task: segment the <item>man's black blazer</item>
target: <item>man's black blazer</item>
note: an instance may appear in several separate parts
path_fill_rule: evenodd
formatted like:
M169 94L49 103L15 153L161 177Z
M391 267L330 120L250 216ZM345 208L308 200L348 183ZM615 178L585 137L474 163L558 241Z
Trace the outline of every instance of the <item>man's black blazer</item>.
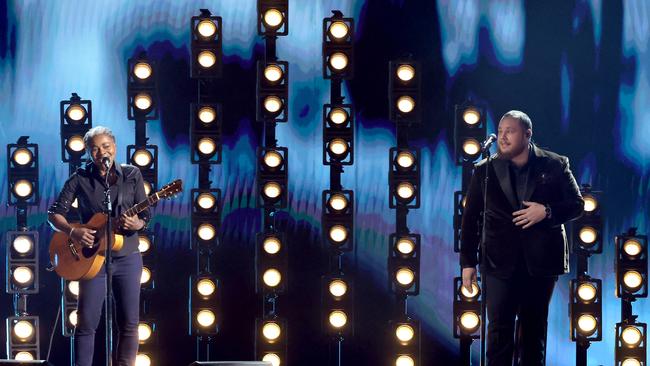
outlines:
M496 153L489 165L485 241L481 243L481 228L483 205L483 191L486 159L476 165L467 193L461 228L461 248L460 263L463 268L476 266L479 262L479 248L481 252L480 261L482 272L502 277L510 276L515 271L522 252L530 275L536 276L552 276L569 272L569 252L564 223L580 216L583 212L584 204L578 185L570 170L568 158L540 148L531 143L532 152L529 160L528 181L524 197L521 201L533 201L551 207L552 216L526 229L513 223L513 212L519 209L510 178L509 160L500 159Z

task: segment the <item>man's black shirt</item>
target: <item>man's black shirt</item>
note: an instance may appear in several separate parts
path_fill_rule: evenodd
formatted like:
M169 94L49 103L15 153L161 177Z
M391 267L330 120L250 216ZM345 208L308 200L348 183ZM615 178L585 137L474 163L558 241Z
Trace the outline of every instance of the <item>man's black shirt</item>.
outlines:
M82 223L87 222L96 213L103 212L105 180L99 173L94 165L89 163L85 169L79 169L69 177L57 199L48 209L48 213L56 213L65 216L69 209L76 197L78 204L78 210ZM144 190L143 179L139 169L130 165L113 164L113 167L109 173L110 179L110 194L113 211L113 217L118 217L127 210L147 198ZM137 251L139 242L137 233L133 231L126 231L124 239L124 245L121 250L112 254L116 256L124 256ZM137 215L147 223L150 218L150 213L147 209Z

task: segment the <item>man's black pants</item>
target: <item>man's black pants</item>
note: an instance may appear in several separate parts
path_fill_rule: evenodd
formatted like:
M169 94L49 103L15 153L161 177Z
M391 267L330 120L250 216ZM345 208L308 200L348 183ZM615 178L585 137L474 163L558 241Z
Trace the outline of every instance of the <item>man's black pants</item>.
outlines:
M515 331L515 317L519 318L518 351L521 366L543 366L545 362L546 335L549 304L557 277L531 277L524 268L517 270L513 275L507 278L502 278L487 274L482 275L486 282L486 301L488 319L487 350L487 366L512 366L513 358Z
M111 268L112 272L114 307L116 316L118 333L117 348L117 366L129 366L134 364L138 347L139 298L140 292L140 281L142 270L142 256L137 252L126 256L114 257ZM106 272L103 265L97 276L90 280L80 281L80 288L78 308L78 324L75 331L75 345L76 351L75 366L91 366L94 354L95 332L99 324L105 297L105 287Z

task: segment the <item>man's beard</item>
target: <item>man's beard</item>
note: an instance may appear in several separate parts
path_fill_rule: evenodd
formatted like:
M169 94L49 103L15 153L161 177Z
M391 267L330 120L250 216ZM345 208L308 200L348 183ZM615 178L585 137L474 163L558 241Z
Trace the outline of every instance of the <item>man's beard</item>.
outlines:
M521 146L520 148L516 150L512 150L512 151L507 153L502 151L500 145L497 145L498 149L498 155L500 159L509 160L522 153L526 149L527 145L526 143L522 141Z

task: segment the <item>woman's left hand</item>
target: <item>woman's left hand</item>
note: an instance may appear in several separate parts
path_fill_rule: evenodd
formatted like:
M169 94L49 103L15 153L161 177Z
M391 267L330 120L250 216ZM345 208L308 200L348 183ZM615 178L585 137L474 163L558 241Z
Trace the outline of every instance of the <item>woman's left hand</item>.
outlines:
M144 221L140 219L137 215L129 216L123 214L120 218L120 224L121 222L120 228L124 230L128 230L135 231L141 230L144 226Z

